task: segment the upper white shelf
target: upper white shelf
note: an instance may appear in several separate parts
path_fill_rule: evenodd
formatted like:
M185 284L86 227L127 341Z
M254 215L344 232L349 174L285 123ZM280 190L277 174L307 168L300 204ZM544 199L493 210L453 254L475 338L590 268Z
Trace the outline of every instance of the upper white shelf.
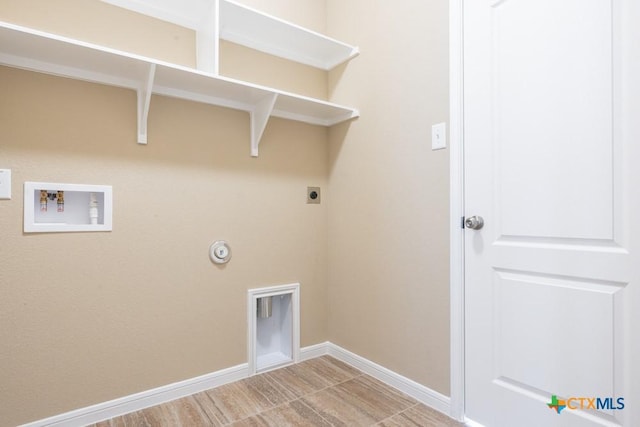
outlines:
M136 90L138 97L138 143L147 143L147 121L150 100L153 93L246 111L250 113L251 123L251 154L257 157L260 138L269 117L274 116L318 125L329 126L357 117L359 113L356 109L220 76L197 70L99 46L6 23L0 22L0 64L13 67L82 80L127 88Z
M111 4L195 30L199 34L206 34L206 38L220 38L277 56L325 70L329 70L357 56L359 52L358 48L254 9L228 0L101 0ZM218 55L212 51L211 55Z
M333 39L323 35L240 4L227 0L220 0L219 7L219 26L220 38L277 56L325 70L329 70L357 56L359 52L358 48Z

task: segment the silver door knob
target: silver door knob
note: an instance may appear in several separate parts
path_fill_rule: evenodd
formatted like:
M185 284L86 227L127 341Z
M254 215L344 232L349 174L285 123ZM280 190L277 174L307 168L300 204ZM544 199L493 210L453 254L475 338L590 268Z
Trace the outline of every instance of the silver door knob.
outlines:
M483 218L480 216L471 216L473 217L466 218L465 221L465 227L471 229L475 230L479 230L483 228L484 222Z

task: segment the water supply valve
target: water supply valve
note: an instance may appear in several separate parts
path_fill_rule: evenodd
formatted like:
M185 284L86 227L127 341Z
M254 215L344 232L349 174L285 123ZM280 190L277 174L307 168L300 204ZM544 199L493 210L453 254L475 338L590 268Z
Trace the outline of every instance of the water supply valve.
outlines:
M226 241L221 240L215 242L210 246L209 253L210 258L214 263L219 264L226 264L231 258L231 250L229 246Z

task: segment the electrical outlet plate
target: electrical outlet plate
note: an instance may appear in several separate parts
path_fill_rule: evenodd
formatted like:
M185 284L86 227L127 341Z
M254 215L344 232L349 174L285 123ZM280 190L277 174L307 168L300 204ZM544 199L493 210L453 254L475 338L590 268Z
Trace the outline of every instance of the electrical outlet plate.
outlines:
M0 169L0 199L3 199L7 200L11 199L11 169Z
M307 204L320 204L321 200L321 192L320 187L308 187L307 190Z
M436 124L432 126L432 150L437 150L446 148L446 123L442 123Z

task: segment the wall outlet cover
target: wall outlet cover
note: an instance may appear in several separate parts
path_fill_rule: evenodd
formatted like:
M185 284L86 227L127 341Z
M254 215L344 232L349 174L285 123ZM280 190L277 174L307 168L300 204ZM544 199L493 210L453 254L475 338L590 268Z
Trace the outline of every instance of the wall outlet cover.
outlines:
M320 204L321 200L321 192L320 187L308 187L307 190L307 204Z
M11 199L11 187L12 183L11 176L11 169L0 169L0 199L4 199L7 200Z

